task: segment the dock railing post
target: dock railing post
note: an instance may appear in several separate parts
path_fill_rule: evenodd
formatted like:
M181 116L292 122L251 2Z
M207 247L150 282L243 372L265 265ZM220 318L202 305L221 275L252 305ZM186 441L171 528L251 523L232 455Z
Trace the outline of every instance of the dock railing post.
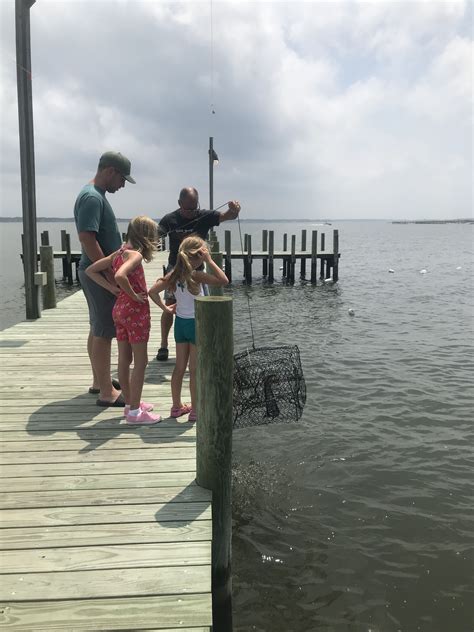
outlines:
M306 251L307 232L306 230L302 230L301 237L301 249L302 253ZM300 274L300 278L304 279L306 275L306 260L303 256L301 259Z
M53 247L48 245L40 245L40 267L41 271L46 273L47 282L45 286L43 286L43 309L50 309L56 307L56 294L55 289L54 266L54 262Z
M289 277L288 276L288 262L287 257L283 256L283 272L282 276L285 278ZM283 236L283 252L287 252L287 235L286 232Z
M262 230L262 251L264 254L267 250L268 246L268 230L263 229L265 230ZM268 272L267 267L268 269L268 259L263 256L262 267L262 272L263 276L267 276Z
M317 269L317 231L312 231L312 235L311 258L311 283L316 285Z
M246 257L245 260L245 282L250 285L252 282L252 243L251 236L250 233L247 237Z
M67 281L69 285L73 285L72 259L71 254L71 249L70 234L66 233L65 241L66 249L66 271Z
M325 278L325 260L324 256L321 256L320 269L320 278L323 279ZM325 249L325 233L321 233L321 254L324 253Z
M223 256L220 250L219 242L216 240L211 243L211 257L214 262L222 269L223 265ZM223 296L223 286L213 286L211 285L208 287L210 296ZM212 270L208 268L206 263L206 272L210 274L214 274Z
M291 254L290 273L289 275L291 284L292 283L294 283L295 279L295 275L296 259L295 255L296 251L296 235L292 235L291 240Z
M37 294L38 298L38 303L37 307L38 311L38 316L41 317L42 305L42 301L43 293L43 289L47 283L47 273L39 271L35 273L34 280L36 286L38 286L38 290Z
M231 557L232 521L231 506L232 466L232 427L233 355L232 299L228 297L209 297L197 297L195 303L196 313L197 368L196 375L197 397L197 427L196 480L197 484L212 491L212 562L213 632L232 632L232 590Z
M224 234L225 236L225 272L230 284L232 281L232 268L231 245L231 230L226 230Z
M62 252L66 252L66 234L67 234L65 229L62 229L60 233L61 237L61 250ZM66 279L67 275L67 268L66 259L64 255L61 259L62 263L63 279Z
M339 240L338 229L334 229L333 234L333 281L335 284L338 280L338 274L339 252Z
M274 279L274 232L273 230L269 232L269 246L268 269L268 281L273 283Z
M42 231L40 236L41 244L42 245L50 245L49 238L49 233L46 229L45 231Z

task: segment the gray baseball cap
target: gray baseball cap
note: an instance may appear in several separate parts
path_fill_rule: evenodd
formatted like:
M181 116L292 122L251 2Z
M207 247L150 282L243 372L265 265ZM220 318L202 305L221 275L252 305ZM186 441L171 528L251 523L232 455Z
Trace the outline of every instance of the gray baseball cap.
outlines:
M119 152L107 151L100 157L99 164L99 169L107 167L113 167L119 171L128 182L135 184L136 182L130 174L131 168L131 162L123 155Z

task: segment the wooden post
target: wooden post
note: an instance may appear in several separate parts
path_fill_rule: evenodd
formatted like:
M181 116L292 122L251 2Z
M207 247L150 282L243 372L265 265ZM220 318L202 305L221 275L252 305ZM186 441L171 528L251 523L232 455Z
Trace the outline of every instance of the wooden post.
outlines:
M38 286L38 298L43 295L43 288L47 283L47 272L36 272L34 279L35 285ZM42 307L40 299L38 302L38 308L39 316L41 316L41 311Z
M301 251L304 252L306 251L306 242L307 232L306 230L302 230L301 237ZM306 275L306 260L303 258L301 258L300 274L300 278L304 279Z
M245 233L244 236L244 249L245 253L247 251L248 243L248 234Z
M268 246L268 230L262 230L262 251L264 254L267 250ZM263 276L267 276L268 272L268 259L264 257L262 263L262 272Z
M231 230L226 230L224 234L225 238L225 272L230 284L232 281L232 269L231 246Z
M274 280L274 232L273 230L269 232L269 246L268 269L268 281L273 282Z
M312 231L312 235L311 258L311 283L316 285L317 269L317 231Z
M61 251L64 252L66 251L66 230L62 229L60 235L61 233ZM61 258L62 266L63 279L66 279L67 275L67 270L66 259L64 256Z
M289 277L290 275L290 282L294 284L295 278L295 272L296 260L295 256L296 250L296 235L292 235L291 240L291 253L290 272Z
M47 231L42 231L41 234L41 245L50 245L49 238L49 232Z
M339 252L339 240L338 229L334 229L333 234L333 281L335 284L338 280L338 274Z
M41 271L46 273L47 281L46 285L43 288L43 309L50 309L56 307L56 298L54 272L54 264L53 247L48 245L40 245L40 265Z
M21 179L23 231L24 235L23 256L25 287L26 319L35 319L39 317L38 302L38 287L35 283L35 274L38 270L37 253L37 240L34 144L33 108L32 101L30 21L30 9L36 0L15 0L15 7L17 93L19 124L19 135Z
M71 285L73 284L73 279L72 264L71 253L70 234L66 233L65 241L66 249L66 275L68 284Z
M325 275L325 259L322 255L320 265L320 278L322 279L326 278ZM321 233L321 252L322 254L325 250L325 233Z
M197 484L212 491L212 564L211 568L213 603L213 632L232 632L232 587L231 564L232 515L231 506L232 470L232 433L233 345L232 302L230 297L197 297L195 302L196 316L197 367L196 374L197 398L197 415L196 480Z
M287 278L288 276L288 261L286 257L283 257L283 277ZM287 252L287 235L286 232L283 236L283 252Z
M211 253L211 257L214 262L222 269L223 265L223 256L220 250L219 243L220 242L216 241L212 243L213 249ZM210 296L223 296L223 287L210 285L208 288ZM213 274L212 270L206 265L206 270L209 274Z
M244 272L245 281L248 285L252 284L252 248L251 235L247 235L247 241L246 256L244 262L245 274Z

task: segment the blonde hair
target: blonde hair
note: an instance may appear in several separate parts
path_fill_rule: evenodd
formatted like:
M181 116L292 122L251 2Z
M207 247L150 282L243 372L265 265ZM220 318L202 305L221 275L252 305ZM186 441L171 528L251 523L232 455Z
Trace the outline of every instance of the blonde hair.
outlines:
M137 216L130 221L127 231L126 239L131 244L133 248L141 253L145 262L149 262L153 259L153 254L156 249L158 242L158 227L156 222L147 216Z
M167 279L170 285L170 290L175 291L178 282L185 284L190 293L194 295L198 295L200 290L200 283L194 280L192 275L195 269L192 264L192 259L196 257L200 249L205 245L205 241L197 235L191 235L183 240L179 247L176 264Z

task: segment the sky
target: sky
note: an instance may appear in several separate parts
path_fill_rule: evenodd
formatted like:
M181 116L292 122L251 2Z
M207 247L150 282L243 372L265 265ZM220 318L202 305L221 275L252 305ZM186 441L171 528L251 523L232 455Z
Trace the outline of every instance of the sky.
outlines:
M130 159L135 182L109 197L118 218L144 214L157 218L176 208L178 193L183 186L197 186L203 208L209 208L209 139L212 135L219 162L214 169L214 207L234 198L242 203L241 219L358 219L443 219L469 217L473 214L472 164L473 160L472 104L473 15L471 2L408 1L348 2L289 2L118 0L36 0L30 11L36 178L36 215L69 218L79 189L94 176L100 154L108 150L120 151ZM17 104L14 0L0 0L0 105L1 127L0 168L0 216L20 216L22 212Z

